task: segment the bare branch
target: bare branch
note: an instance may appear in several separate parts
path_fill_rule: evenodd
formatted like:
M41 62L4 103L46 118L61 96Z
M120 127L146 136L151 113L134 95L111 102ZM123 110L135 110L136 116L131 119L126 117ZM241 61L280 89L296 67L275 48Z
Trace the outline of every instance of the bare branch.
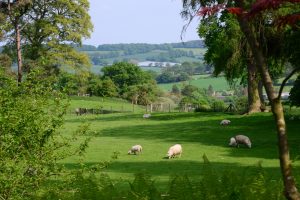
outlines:
M300 67L294 69L293 70L283 81L280 87L280 88L277 99L280 99L281 97L282 92L284 87L286 83L296 72L300 71Z

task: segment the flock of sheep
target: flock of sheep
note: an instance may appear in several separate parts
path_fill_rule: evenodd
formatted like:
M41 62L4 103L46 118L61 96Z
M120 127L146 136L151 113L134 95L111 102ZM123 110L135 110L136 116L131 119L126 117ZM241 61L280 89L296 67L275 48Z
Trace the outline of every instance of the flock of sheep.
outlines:
M243 135L237 135L235 136L230 138L229 142L229 146L238 147L240 146L238 145L244 145L248 147L249 148L251 148L251 142L249 138L247 136ZM172 146L171 146L168 151L166 157L168 159L176 157L176 156L181 157L182 151L183 153L182 147L180 144L176 144ZM132 155L132 154L136 155L141 153L142 151L142 146L138 144L133 146L132 146L130 150L129 149L128 154ZM229 120L225 120L227 119L220 121L220 125L228 125L232 122ZM152 115L148 114L146 114L142 117L147 118L148 118Z

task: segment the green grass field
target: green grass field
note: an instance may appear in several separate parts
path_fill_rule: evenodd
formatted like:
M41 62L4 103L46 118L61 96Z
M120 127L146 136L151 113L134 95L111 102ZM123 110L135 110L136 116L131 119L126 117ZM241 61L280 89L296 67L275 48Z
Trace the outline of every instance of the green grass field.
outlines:
M150 175L160 187L164 187L168 183L170 175L179 174L186 174L193 179L199 179L203 166L203 161L202 157L204 153L213 165L218 171L229 170L240 170L242 171L256 166L259 161L269 175L270 174L274 179L279 179L280 175L275 127L273 119L270 113L265 113L248 116L233 115L216 113L154 113L150 119L142 119L142 113L132 113L97 115L87 115L77 116L74 114L69 114L66 118L66 123L64 129L64 134L69 135L82 123L90 123L90 131L93 136L86 153L84 160L85 165L91 165L98 162L109 161L113 161L103 172L108 174L114 181L125 180L132 180L135 173L142 172ZM292 159L296 157L300 152L299 119L294 121L287 121L290 146ZM236 134L243 134L248 135L252 140L253 149L243 148L234 148L228 147L229 138ZM164 159L168 149L172 144L180 143L183 147L183 154L181 158L169 159ZM143 147L143 153L140 155L127 155L127 152L131 146L140 143ZM73 157L62 161L67 168L72 169L76 168L79 158ZM232 125L224 127L219 125L220 120L225 118L232 120ZM294 172L296 176L300 175L300 161L294 161ZM113 152L120 152L118 159L113 160L111 156L115 153ZM79 105L79 100L75 100L70 103L73 107Z
M175 84L181 88L185 84L189 84L194 85L200 88L205 88L207 89L209 85L213 85L212 86L215 91L228 90L230 89L230 87L224 77L217 77L197 76L193 76L193 79L189 80L189 81L174 83L163 84L159 84L159 87L163 89L165 91L171 91L173 85Z

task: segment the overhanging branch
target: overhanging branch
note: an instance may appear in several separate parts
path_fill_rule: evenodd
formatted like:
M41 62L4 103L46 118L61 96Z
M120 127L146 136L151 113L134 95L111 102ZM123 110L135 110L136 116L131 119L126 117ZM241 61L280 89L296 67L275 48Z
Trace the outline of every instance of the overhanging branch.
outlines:
M284 87L286 83L296 72L300 71L300 67L293 69L291 73L284 79L280 87L280 88L277 99L280 99L281 97L282 92Z

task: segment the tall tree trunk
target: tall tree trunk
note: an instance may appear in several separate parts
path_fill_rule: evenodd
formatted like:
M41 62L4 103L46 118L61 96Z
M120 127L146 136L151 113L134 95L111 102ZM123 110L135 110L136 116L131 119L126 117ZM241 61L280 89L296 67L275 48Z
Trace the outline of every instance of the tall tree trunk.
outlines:
M258 83L258 88L259 96L261 103L261 111L265 111L266 110L265 99L264 101L263 90L263 83L260 79Z
M248 74L248 112L249 114L259 112L261 112L261 102L259 96L258 86L257 71L256 67L253 61L253 60L252 56L248 61L248 68L247 66Z
M259 43L256 39L254 32L251 28L249 23L246 18L238 17L239 23L242 31L247 39L247 40L254 55L255 61L257 65L265 88L267 93L268 98L271 103L272 111L276 123L277 129L278 141L279 155L281 171L283 179L284 185L285 195L287 199L296 200L300 200L300 195L296 187L295 181L292 172L291 162L290 160L288 143L287 138L286 126L284 117L283 108L280 99L276 95L270 74L269 73L264 55Z
M15 39L16 43L17 57L18 73L18 82L19 84L22 80L22 59L21 46L21 42L20 29L18 24L18 20L16 18L15 27L15 32L16 34Z
M22 61L21 44L21 37L19 23L19 17L15 16L13 16L12 11L11 3L12 4L17 2L19 1L13 2L12 2L9 0L7 0L7 4L8 14L14 26L15 32L16 51L17 55L18 75L17 80L17 81L19 84L22 80Z

